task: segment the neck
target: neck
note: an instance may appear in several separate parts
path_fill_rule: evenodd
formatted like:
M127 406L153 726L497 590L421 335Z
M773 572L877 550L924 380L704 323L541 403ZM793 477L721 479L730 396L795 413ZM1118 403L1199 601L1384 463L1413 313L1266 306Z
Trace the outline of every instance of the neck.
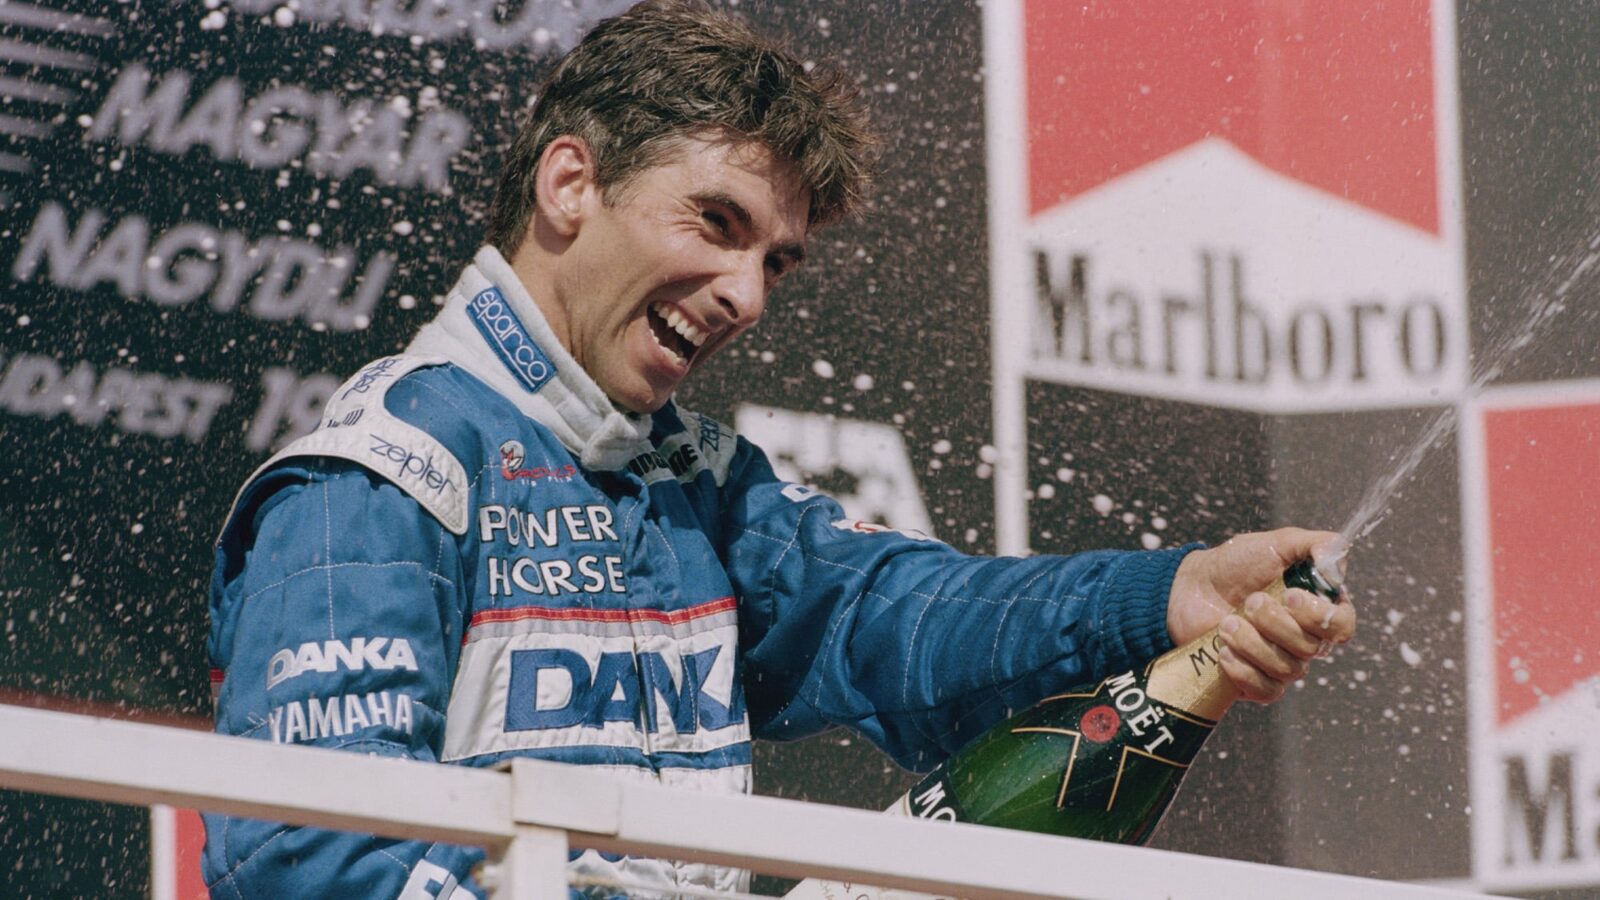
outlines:
M508 261L512 270L538 308L556 339L570 355L573 351L573 344L559 277L560 263L564 251L572 242L555 234L539 215L535 215L529 225L523 240Z

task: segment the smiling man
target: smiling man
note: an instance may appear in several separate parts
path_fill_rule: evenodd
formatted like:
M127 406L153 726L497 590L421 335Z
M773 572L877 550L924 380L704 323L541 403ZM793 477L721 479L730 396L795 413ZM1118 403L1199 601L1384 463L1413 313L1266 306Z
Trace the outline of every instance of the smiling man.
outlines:
M244 486L219 541L210 602L219 731L253 738L484 767L518 756L605 767L621 776L704 790L749 791L752 738L793 739L839 725L855 729L907 768L929 768L1013 711L1061 689L1134 665L1226 620L1222 666L1247 698L1274 700L1326 643L1349 639L1354 612L1297 591L1285 605L1258 592L1294 560L1338 551L1330 534L1292 529L1238 537L1220 547L1006 559L967 556L935 541L862 526L812 489L778 480L760 449L671 400L683 380L760 319L776 285L804 259L807 237L849 211L864 193L869 132L848 81L803 64L741 23L690 3L654 3L603 23L559 63L507 157L484 246L405 353L368 364L333 394L319 429L276 454ZM462 897L480 894L472 875L482 851L207 816L206 874L215 897ZM669 896L688 888L739 889L743 872L584 852L572 864L602 895Z
M810 227L810 189L788 159L726 127L675 136L665 144L663 160L608 190L596 181L594 154L586 141L571 135L558 136L543 148L534 183L542 203L511 259L512 269L531 294L559 343L618 407L645 415L661 408L691 370L761 319L771 289L804 259L804 242Z

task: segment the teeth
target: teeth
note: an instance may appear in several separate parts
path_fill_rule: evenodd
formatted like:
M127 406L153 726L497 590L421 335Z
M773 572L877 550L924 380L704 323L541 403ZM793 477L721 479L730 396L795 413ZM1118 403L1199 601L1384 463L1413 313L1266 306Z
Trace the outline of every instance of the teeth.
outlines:
M698 348L705 342L707 335L692 324L674 307L664 304L656 304L655 310L668 324L676 332Z

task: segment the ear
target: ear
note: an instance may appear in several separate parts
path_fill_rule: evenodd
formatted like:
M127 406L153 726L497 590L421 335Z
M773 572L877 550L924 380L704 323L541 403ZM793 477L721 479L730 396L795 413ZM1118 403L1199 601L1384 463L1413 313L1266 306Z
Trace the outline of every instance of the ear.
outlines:
M598 196L593 156L585 141L575 136L562 134L551 141L542 153L536 176L537 211L557 234L569 238L574 237L581 226L590 202Z

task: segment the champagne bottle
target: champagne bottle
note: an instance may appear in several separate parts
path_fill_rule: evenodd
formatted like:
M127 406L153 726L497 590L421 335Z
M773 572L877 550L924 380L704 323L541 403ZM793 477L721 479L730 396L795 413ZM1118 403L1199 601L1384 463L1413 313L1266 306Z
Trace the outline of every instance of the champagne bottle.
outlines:
M1046 699L988 731L922 779L890 808L890 813L1125 843L1143 843L1151 835L1175 794L1188 767L1238 693L1220 667L1221 634L1214 629L1145 665ZM1308 559L1291 566L1267 591L1280 598L1288 586L1317 593L1336 601L1340 595ZM806 881L789 894L788 898L878 898L914 896L837 883Z

